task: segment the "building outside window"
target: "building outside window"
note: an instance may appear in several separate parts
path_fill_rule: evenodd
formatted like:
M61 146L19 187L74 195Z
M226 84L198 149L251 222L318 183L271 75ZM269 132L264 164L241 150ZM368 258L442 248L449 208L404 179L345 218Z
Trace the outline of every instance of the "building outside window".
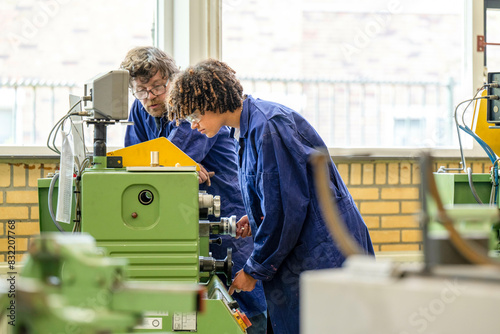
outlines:
M423 146L441 148L453 146L457 142L453 119L453 109L457 102L469 97L470 92L464 90L464 3L460 1L363 0L354 2L313 0L309 1L262 0L242 1L223 1L222 55L224 60L233 66L243 81L245 89L255 95L276 100L301 112L316 128L330 147L366 147L411 148Z
M0 4L0 82L0 121L3 129L0 135L0 145L45 146L49 132L56 123L69 109L69 93L83 96L83 83L96 75L117 68L128 50L136 45L151 45L153 41L152 33L156 0L135 1L131 0L88 1L64 0L2 0ZM108 145L122 146L125 127L121 125L108 126Z
M302 113L315 127L331 148L401 148L412 149L418 147L457 148L457 138L453 121L453 110L457 103L472 96L465 84L466 44L465 1L360 0L355 5L341 0L222 0L222 58L236 70L247 93L280 102ZM54 124L69 110L68 93L82 95L84 82L100 73L117 68L126 52L134 46L154 44L154 19L157 6L165 0L148 0L139 2L131 0L88 1L62 0L5 0L0 3L0 98L0 121L5 129L0 135L0 146L45 146L48 135ZM108 146L122 146L125 125L108 126ZM491 22L495 19L493 11L487 18Z

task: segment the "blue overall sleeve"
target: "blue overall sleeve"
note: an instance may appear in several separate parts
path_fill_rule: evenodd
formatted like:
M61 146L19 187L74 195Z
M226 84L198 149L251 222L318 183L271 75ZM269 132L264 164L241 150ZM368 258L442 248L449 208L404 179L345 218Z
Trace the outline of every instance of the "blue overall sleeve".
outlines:
M136 100L132 106L130 112L129 116L128 121L135 123L132 125L128 125L126 131L124 142L125 147L133 145L144 142L149 140L147 130L147 125L145 121L147 115L141 115L141 111L142 107L140 101Z
M263 217L254 217L258 228L254 233L254 251L244 267L244 271L259 280L271 280L283 261L295 246L300 234L308 212L309 194L309 189L306 163L307 153L301 151L302 147L296 137L297 133L293 130L293 126L285 120L274 122L270 120L267 124L262 136L262 142L257 151L256 191L260 201ZM262 219L260 225L258 219Z

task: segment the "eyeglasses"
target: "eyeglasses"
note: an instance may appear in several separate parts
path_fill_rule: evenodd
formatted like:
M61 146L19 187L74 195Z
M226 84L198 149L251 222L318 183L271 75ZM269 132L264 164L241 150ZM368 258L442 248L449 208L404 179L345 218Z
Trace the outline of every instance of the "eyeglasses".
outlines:
M159 85L154 87L150 90L144 89L146 90L141 90L134 92L133 91L133 96L140 100L146 99L149 97L149 93L153 94L155 97L163 94L166 92L166 88L169 82L169 79L166 84L162 85Z
M199 123L202 115L197 111L187 116L185 116L185 120L192 124L195 123Z

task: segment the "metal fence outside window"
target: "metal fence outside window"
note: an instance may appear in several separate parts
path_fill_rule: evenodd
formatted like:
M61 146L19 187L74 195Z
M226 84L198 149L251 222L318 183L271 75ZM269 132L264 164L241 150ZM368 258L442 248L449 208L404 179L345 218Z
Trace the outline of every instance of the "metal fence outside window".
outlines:
M453 126L454 98L456 85L451 79L444 82L430 82L350 80L261 78L241 77L244 90L250 94L281 103L303 114L322 136L329 147L379 147L390 148L395 147L406 148L427 146L432 147L443 147L452 146L456 136Z
M362 147L407 148L427 146L432 147L444 147L451 146L455 140L453 121L455 86L454 81L434 82L347 80L240 77L245 93L281 103L299 112L306 117L321 135L329 147ZM4 80L0 79L0 121L3 130L0 134L0 145L10 145L44 146L48 135L53 126L69 109L69 94L81 95L83 89L74 83L64 82L46 82L38 80ZM124 128L120 126L108 139L108 144L114 146L122 146Z

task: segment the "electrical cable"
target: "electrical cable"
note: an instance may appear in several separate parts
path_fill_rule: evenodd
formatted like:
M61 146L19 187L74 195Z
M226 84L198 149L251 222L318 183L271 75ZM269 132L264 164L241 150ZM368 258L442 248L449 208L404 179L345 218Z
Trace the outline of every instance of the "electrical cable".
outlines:
M55 187L55 184L59 177L59 173L55 173L51 180L48 192L48 205L49 213L55 226L60 232L65 233L64 229L61 226L56 220L53 209L53 203L52 199L53 195L53 191Z
M59 150L57 148L56 144L57 134L63 125L66 120L72 115L69 114L67 115L65 115L57 125L56 131L55 132L55 136L54 134L53 139L52 143L53 147L54 148L61 154Z
M490 99L494 97L498 99L498 96L485 96L477 97L481 89L476 92L476 93L472 99L467 100L463 101L456 106L454 114L455 123L457 128L457 132L458 136L461 155L461 163L463 167L464 172L467 172L469 186L474 197L477 202L481 204L483 203L479 197L472 181L472 173L471 169L466 167L465 158L463 152L463 148L460 134L460 130L462 130L471 136L476 140L486 153L493 164L496 159L496 156L492 149L468 127L465 123L464 115L466 110L472 103L474 101L482 99ZM463 125L460 125L457 118L457 113L458 107L467 102L469 102L462 113L462 121ZM462 170L462 169L443 169L446 170Z
M477 203L482 204L484 204L483 203L476 191L474 184L473 186L472 175L472 170L469 166L467 169L468 179L469 186L475 199Z
M496 156L494 152L489 146L486 142L485 142L478 136L469 128L466 126L459 125L459 128L474 138L485 152L492 163L494 163L496 159Z
M55 141L57 137L57 133L59 132L59 129L64 121L69 117L73 115L77 115L80 113L76 112L71 112L76 106L82 102L81 98L79 101L72 105L66 114L55 124L51 130L47 139L47 147L54 152L58 154L61 154L59 150L58 150L56 146ZM53 135L52 143L52 147L50 143Z
M500 160L500 159L497 159L493 164L493 171L492 169L493 177L493 185L492 190L493 196L493 200L490 199L490 205L491 203L495 205L496 205L498 200L499 181L498 168L498 164Z
M459 106L467 102L469 102L469 103L464 110L464 114L466 112L465 111L470 105L473 101L481 99L485 99L488 97L486 96L476 97L478 93L478 91L475 96L471 99L465 100L459 103L456 107L454 113L454 118L457 130L457 133L458 137L461 156L461 160L462 168L460 169L445 169L448 170L461 170L465 172L466 172L466 166L465 157L463 151L463 146L461 141L460 130L460 126L457 117L457 113Z
M496 155L489 145L472 131L465 123L465 112L472 102L472 100L467 106L462 113L462 121L463 125L459 125L459 128L468 134L472 136L485 152L488 156L493 165L494 184L492 188L492 192L489 203L492 204L497 204L498 186L498 165ZM476 201L478 200L477 193L471 179L472 177L471 173L468 173L469 184L474 197L475 197ZM483 85L476 93L474 97L481 92L484 87L489 86L498 86L497 83ZM494 95L486 96L482 98L494 99L498 99L498 96ZM474 108L473 120L475 116L475 112L476 108ZM483 202L478 201L479 204Z
M76 106L82 102L82 98L80 100L73 104L65 115L55 124L51 130L47 139L47 147L57 154L61 154L55 143L59 131L62 127L64 130L64 124L68 117L73 124L73 120L71 120L70 116L76 115L80 116L85 115L88 113L76 112L71 112ZM52 197L55 186L55 182L60 178L57 172L52 179L50 185L49 189L48 202L49 212L53 222L56 227L59 231L64 233L66 232L57 221L54 214ZM75 223L73 227L73 233L75 230L80 231L80 223L79 225L80 218L78 217L79 213L80 200L79 187L74 190L76 190L75 219ZM83 168L88 162L88 158L86 159L80 164L77 157L75 157L75 164L79 173L82 173ZM52 140L52 147L51 144L51 138Z
M462 114L462 122L464 126L465 124L465 117L464 119L465 112L468 108L470 105L474 100L472 100L464 109L463 113ZM478 89L473 97L474 98L476 98L479 93L482 92L485 87L489 86L488 84L484 84L481 88ZM474 111L475 113L475 110Z
M65 116L59 120L53 127L51 130L47 139L47 147L59 155L60 155L61 152L58 150L54 143L52 143L53 146L51 146L51 141L52 136L54 135L54 139L57 135L57 134L59 127L59 123L63 121Z
M464 116L467 109L472 103L474 101L482 99L492 98L494 97L498 99L498 96L495 95L491 96L486 96L476 97L481 92L483 88L492 85L490 84L484 84L481 88L477 90L473 98L463 101L457 105L454 111L454 119L456 127L459 144L460 151L461 155L461 162L462 168L443 168L438 171L442 171L446 172L447 171L461 171L466 172L466 163L461 140L460 131L460 126L457 117L457 113L459 106L465 103L470 102L464 109L462 113L462 118L463 126L466 127L465 122Z
M72 232L75 233L81 232L81 186L80 188L81 177L85 168L87 168L90 163L90 159L86 158L79 167L75 181L75 215L74 224Z

